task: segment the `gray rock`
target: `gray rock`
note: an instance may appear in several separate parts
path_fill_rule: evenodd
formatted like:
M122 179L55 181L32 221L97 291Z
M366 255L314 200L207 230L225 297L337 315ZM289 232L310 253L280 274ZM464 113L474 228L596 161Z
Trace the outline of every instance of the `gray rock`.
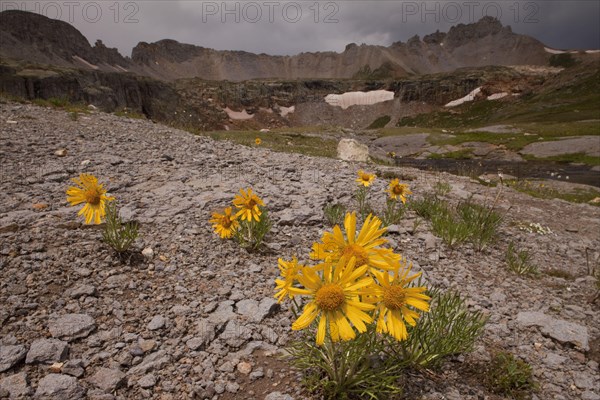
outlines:
M580 372L573 375L574 382L577 387L581 389L598 390L600 389L600 383L598 380L598 375L593 376L585 372Z
M187 306L181 305L176 305L171 308L171 312L178 316L184 316L190 314L191 310L191 308Z
M164 350L160 350L149 355L144 358L142 362L138 365L130 369L127 373L127 375L140 375L148 373L149 371L158 370L160 369L170 362L170 357Z
M581 395L581 400L600 400L600 395L591 391L584 391Z
M59 362L65 360L69 350L67 342L56 339L37 339L32 344L27 354L25 363L29 364L34 363L44 363L51 364L55 362Z
M124 384L126 375L121 371L117 369L99 368L96 372L92 377L88 379L88 383L89 382L100 389L106 392L112 392L117 389Z
M188 340L185 344L192 350L199 350L206 346L208 346L215 336L215 326L209 320L205 319L201 319L196 325L197 335Z
M588 331L586 327L577 324L554 318L540 312L519 312L517 316L517 322L523 326L539 326L542 333L562 343L570 343L580 347L585 351L589 351L589 340Z
M35 396L36 399L70 400L82 399L85 395L85 389L78 384L77 379L71 376L60 374L48 374L39 381Z
M233 311L233 306L234 302L230 300L226 300L218 304L217 309L210 314L208 318L210 322L214 324L219 326L229 321L230 319L235 317L237 315Z
M238 383L234 382L228 382L226 385L226 391L230 393L237 393L240 388L240 386Z
M269 393L267 396L265 396L264 400L293 400L295 399L291 396L277 391Z
M82 377L84 374L83 361L79 359L74 359L66 362L61 369L61 372L78 378Z
M157 315L152 318L152 319L148 325L147 324L147 329L150 330L156 330L160 329L164 327L166 323L166 319L162 316L161 315Z
M0 381L0 388L6 390L9 394L10 398L25 398L31 396L32 390L29 386L27 376L24 372L4 377Z
M236 303L236 309L237 313L243 316L250 321L254 321L258 313L259 307L258 301L251 299L245 299Z
M0 346L0 372L6 371L14 366L23 360L27 354L27 350L25 346L21 345L10 345L6 346Z
M78 298L84 296L92 296L96 295L96 289L94 286L82 284L74 288L70 291L70 296L73 298Z
M248 327L241 325L235 320L230 320L227 324L224 330L220 336L221 339L226 341L229 346L234 347L239 347L245 342L250 339L252 335L252 331Z
M550 366L551 367L558 367L562 365L567 359L567 358L554 353L548 353L546 356L544 361L546 365Z
M219 367L219 371L224 372L230 373L234 371L235 368L232 362L230 361L226 361Z
M431 250L436 248L436 238L433 234L426 232L428 233L422 233L418 236L425 242L425 249L427 250Z
M88 315L84 314L65 314L49 321L49 331L54 338L62 339L67 341L71 341L75 339L87 337L96 328L94 319Z
M146 374L138 380L138 385L143 388L149 388L154 387L157 381L156 377L152 374Z
M278 309L279 311L280 306L274 298L270 297L266 297L261 300L259 306L258 313L255 319L255 322L260 322L266 318L274 314Z

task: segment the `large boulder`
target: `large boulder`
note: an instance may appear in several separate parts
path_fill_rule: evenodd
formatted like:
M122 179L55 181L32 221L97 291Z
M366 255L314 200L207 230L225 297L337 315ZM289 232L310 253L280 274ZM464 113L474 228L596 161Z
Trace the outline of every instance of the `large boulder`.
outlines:
M369 151L368 146L364 145L353 139L342 139L339 143L337 149L338 158L342 160L349 161L353 161L364 162L368 161L369 157Z

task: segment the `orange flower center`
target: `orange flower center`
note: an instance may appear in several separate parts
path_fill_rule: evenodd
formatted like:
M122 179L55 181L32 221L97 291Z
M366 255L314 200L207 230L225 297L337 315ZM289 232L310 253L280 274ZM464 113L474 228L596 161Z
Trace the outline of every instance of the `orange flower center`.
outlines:
M248 209L253 209L257 204L256 200L252 198L248 200L247 205Z
M323 286L317 290L315 298L316 303L320 309L327 311L333 311L338 309L344 303L345 299L345 295L343 290L341 286L337 284L331 283Z
M362 246L355 244L349 244L343 249L342 255L348 257L348 261L353 255L356 259L356 266L358 267L363 265L368 264L368 255L366 250Z
M394 194L399 195L403 194L404 190L403 186L397 185L393 187L393 190Z
M233 222L229 217L230 216L225 215L225 217L224 215L221 221L221 224L224 228L229 229Z
M86 200L86 202L92 205L99 205L101 200L101 194L98 189L94 188L91 188L86 190L84 196Z
M393 286L383 288L383 302L386 307L391 310L396 310L401 308L405 303L405 291L403 287L398 285L391 285Z
M370 175L366 174L363 174L361 177L362 180L368 182L370 179Z

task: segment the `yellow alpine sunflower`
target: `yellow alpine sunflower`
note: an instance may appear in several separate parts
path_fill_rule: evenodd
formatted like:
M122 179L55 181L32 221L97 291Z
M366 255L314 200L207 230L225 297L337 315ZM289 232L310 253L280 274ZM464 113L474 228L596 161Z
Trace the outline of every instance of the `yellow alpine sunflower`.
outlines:
M372 316L365 312L375 309L374 305L361 301L361 296L371 296L375 293L373 278L366 273L369 268L365 265L356 267L356 258L343 257L336 264L326 263L322 266L303 268L297 278L298 282L305 288L290 287L289 291L294 294L307 296L311 299L304 307L303 312L292 325L292 330L301 330L307 328L318 317L318 325L316 339L317 345L323 345L328 330L332 341L349 340L356 338L355 329L361 332L365 332L368 324L373 322Z
M228 207L224 209L224 214L216 213L216 212L212 214L212 218L208 221L213 224L213 227L216 233L223 239L227 239L232 237L237 229L239 225L236 215L232 216L232 207Z
M408 287L409 283L422 275L419 273L409 276L412 266L407 264L403 259L401 262L397 263L392 275L389 271L372 271L380 286L376 297L374 301L378 303L377 307L378 313L377 325L376 328L378 333L387 333L399 341L406 340L409 336L404 321L413 326L417 325L415 320L420 317L419 313L408 307L411 306L419 310L429 312L429 303L430 297L424 294L426 287Z
M262 141L258 136L256 139L255 137L255 144L257 145L261 145Z
M356 180L357 183L361 184L366 187L370 186L371 183L375 180L376 176L376 175L368 173L362 170L358 170L358 177Z
M240 195L236 195L232 203L240 210L236 213L236 217L241 217L242 222L244 220L252 221L252 218L258 222L262 213L259 206L264 206L263 202L257 195L252 193L252 189L250 187L245 193L243 189L240 189Z
M404 205L406 202L406 196L412 194L407 184L401 184L397 178L391 181L389 185L388 191L392 199L396 200L399 198Z
M77 215L84 215L86 224L94 223L99 225L106 214L105 205L107 201L113 201L115 197L107 196L102 184L98 183L98 179L94 176L90 174L80 174L79 178L72 178L72 180L78 187L72 186L68 188L66 192L67 196L67 201L73 206L77 205L81 203L86 203Z
M378 247L388 242L380 236L387 230L381 227L382 221L375 216L369 215L365 221L357 237L356 232L356 212L346 214L344 222L345 236L338 224L333 228L333 232L325 232L321 239L321 243L317 242L313 244L313 250L310 255L313 259L335 262L344 256L349 257L355 257L357 265L361 266L365 264L372 268L385 269L393 269L396 264L400 261L400 255L394 253L391 249Z
M278 260L278 265L282 279L275 279L276 287L279 291L276 293L275 298L277 298L280 304L287 295L289 298L293 298L293 294L290 293L290 289L293 285L296 280L301 269L306 267L298 264L298 259L294 256L291 261L286 261L280 258Z

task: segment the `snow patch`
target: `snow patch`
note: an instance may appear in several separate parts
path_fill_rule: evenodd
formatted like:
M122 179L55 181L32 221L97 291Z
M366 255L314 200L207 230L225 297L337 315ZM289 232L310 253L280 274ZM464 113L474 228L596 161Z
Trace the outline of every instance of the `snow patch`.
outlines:
M95 65L90 63L84 59L78 56L72 56L73 58L74 59L79 62L82 63L88 67L92 69L97 70L99 69L99 67Z
M477 95L481 92L481 87L478 87L468 94L462 98L452 101L446 104L445 107L454 107L463 104L463 103L473 101Z
M255 116L247 113L245 109L244 109L240 112L231 110L228 106L224 110L227 114L230 119L235 120L246 120L251 119Z
M362 92L348 92L341 94L330 94L325 97L325 101L332 106L338 106L344 109L354 105L371 105L382 102L388 101L394 99L394 92L383 90L374 90L376 91Z
M546 47L544 47L544 50L549 53L552 54L563 54L567 52L565 51L564 51L553 49Z
M296 112L295 111L295 106L293 105L289 107L280 106L279 109L280 109L280 113L279 111L281 117L286 117L288 114Z
M600 50L586 50L585 53L589 54L593 54L600 53Z
M128 72L128 70L126 68L122 67L119 65L114 65L114 67L123 72Z
M487 100L497 100L505 97L509 95L508 94L507 92L499 92L501 93L496 93L489 96L488 96Z

